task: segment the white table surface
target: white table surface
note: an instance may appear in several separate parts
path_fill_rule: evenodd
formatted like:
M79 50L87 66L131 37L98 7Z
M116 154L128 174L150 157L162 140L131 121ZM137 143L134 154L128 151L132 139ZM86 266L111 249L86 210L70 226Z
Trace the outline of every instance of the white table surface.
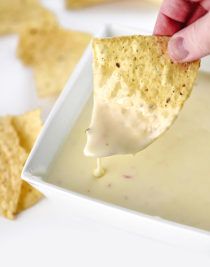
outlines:
M197 253L190 251L182 251L182 249L171 247L166 244L160 244L154 240L146 239L140 236L120 230L104 224L99 224L96 222L79 218L66 206L45 199L33 207L22 214L14 221L10 221L4 218L0 217L0 266L4 267L17 266L25 267L42 266L71 266L76 267L89 266L93 267L114 266L150 266L203 266L201 267L210 266L210 255ZM56 0L44 0L44 4L56 11L62 25L75 29L84 30L91 32L95 32L100 28L103 23L113 22L141 28L152 31L158 8L141 2L140 0L134 1L127 1L120 3L97 7L71 12L64 11L62 1ZM0 106L0 115L21 113L44 104L36 96L31 71L23 66L15 57L15 49L17 42L17 36L0 37L0 83L1 87Z

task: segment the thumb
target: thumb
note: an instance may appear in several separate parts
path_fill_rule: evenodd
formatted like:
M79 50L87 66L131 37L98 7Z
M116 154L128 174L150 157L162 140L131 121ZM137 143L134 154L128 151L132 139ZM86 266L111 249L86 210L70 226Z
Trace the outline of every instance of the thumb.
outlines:
M168 51L171 59L177 62L187 62L195 60L207 55L210 54L210 13L207 13L206 15L197 20L193 23L189 25L172 36L169 42L168 47Z

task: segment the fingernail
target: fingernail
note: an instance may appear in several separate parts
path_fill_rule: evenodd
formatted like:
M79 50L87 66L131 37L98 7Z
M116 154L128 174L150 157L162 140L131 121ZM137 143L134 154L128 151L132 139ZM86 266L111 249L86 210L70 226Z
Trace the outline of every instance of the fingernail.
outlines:
M168 51L169 49L169 54L173 60L178 61L182 61L187 57L189 53L187 49L184 46L184 38L182 37L177 37L173 38L172 36L172 38L169 42Z

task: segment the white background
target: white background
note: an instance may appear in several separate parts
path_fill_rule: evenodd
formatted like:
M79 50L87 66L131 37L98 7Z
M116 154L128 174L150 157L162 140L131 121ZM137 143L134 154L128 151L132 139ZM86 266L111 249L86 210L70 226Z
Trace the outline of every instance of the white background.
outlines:
M93 267L114 266L118 267L129 266L171 266L210 266L210 253L203 255L190 251L183 251L179 248L175 248L137 235L120 230L104 224L99 224L90 220L85 220L76 216L72 210L68 209L68 205L63 206L45 199L37 205L22 214L14 221L10 221L0 217L0 266L10 267L11 266L31 267L36 266L71 266L76 267L89 266ZM46 0L42 2L56 12L62 25L69 28L83 30L95 33L103 24L112 22L141 28L147 30L152 31L159 6L148 4L140 0L134 1L126 1L119 3L90 8L83 10L71 12L64 11L63 6L63 1L55 0ZM1 87L0 102L0 115L21 113L43 104L36 96L32 75L31 71L23 66L15 57L15 49L18 40L16 36L0 37L0 83Z

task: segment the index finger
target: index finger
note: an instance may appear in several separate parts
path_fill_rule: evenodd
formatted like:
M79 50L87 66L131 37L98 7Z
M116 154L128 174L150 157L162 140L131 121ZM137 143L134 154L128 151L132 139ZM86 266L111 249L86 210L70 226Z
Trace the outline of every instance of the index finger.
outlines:
M168 35L170 36L181 29L190 17L196 8L198 4L198 3L193 2L184 0L165 0L161 6L156 23L154 30L154 34L159 35Z

